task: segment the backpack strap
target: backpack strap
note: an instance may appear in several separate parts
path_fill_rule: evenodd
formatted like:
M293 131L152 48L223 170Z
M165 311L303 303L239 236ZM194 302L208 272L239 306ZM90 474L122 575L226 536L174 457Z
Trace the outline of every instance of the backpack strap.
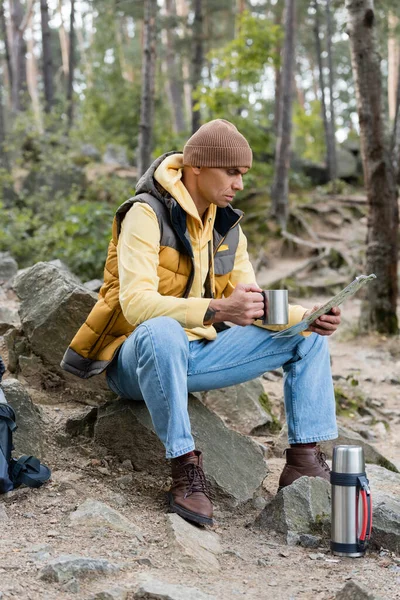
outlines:
M17 428L17 426L15 422L15 415L14 411L10 405L8 404L0 404L0 418L6 421L7 424L11 432L14 432Z
M51 471L47 466L40 463L39 459L33 456L23 455L18 460L12 459L10 463L10 477L14 484L14 487L24 484L30 487L38 488L51 477Z

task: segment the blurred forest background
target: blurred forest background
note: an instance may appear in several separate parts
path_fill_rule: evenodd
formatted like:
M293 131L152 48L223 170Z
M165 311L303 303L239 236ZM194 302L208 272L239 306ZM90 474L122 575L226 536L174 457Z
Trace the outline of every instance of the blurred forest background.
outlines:
M0 251L9 251L23 268L40 260L62 259L83 281L101 277L115 209L134 192L137 178L161 152L180 150L191 133L209 119L225 118L235 123L252 145L255 161L237 205L249 214L244 225L257 269L268 266L268 240L284 240L278 249L300 253L306 248L312 265L327 259L333 270L345 267L345 280L363 270L378 274L378 283L370 286L365 301L363 328L397 334L398 180L400 149L399 101L400 97L400 3L396 0L382 0L375 5L370 0L103 0L0 0ZM312 226L319 212L312 204L326 197L331 202L352 207L354 218L368 222L368 238L365 247L358 248L357 261L323 244Z

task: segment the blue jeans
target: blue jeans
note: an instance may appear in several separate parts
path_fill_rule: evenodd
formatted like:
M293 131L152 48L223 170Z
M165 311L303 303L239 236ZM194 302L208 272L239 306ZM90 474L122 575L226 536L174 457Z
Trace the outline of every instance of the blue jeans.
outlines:
M204 391L235 385L258 377L267 371L284 367L284 393L289 443L307 443L337 438L334 394L327 339L316 334L306 337L298 336L273 340L269 331L255 326L235 326L219 333L214 341L198 340L189 342L184 330L176 320L168 317L157 317L139 325L122 346L117 356L107 370L107 379L109 387L120 396L134 400L144 400L150 413L156 433L165 446L167 458L177 457L194 449L188 412L188 392Z

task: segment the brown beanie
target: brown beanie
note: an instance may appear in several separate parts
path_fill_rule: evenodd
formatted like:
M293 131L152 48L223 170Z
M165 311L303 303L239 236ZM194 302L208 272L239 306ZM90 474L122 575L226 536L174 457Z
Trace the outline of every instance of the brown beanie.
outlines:
M231 167L246 167L250 168L252 165L252 151L247 141L244 137L233 124L223 119L218 119L209 122L203 125L193 134L184 147L183 152L183 164L200 167L222 168Z

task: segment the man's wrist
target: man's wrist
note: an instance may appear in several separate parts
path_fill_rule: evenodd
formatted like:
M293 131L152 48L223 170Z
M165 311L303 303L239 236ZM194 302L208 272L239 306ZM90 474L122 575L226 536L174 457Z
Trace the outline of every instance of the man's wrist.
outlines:
M214 323L220 321L219 316L220 318L219 312L220 314L221 310L218 304L218 301L212 300L209 305L204 316L203 320L203 324L206 326L210 326Z

